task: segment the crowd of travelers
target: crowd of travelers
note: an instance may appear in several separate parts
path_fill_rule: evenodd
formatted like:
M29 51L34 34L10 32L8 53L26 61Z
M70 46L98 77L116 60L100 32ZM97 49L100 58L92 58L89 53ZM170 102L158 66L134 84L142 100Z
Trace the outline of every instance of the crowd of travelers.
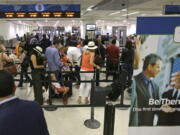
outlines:
M133 41L133 37L128 37L125 47L119 46L119 42L115 36L111 37L110 38L109 34L105 35L97 35L93 40L88 38L87 34L84 40L75 35L71 35L70 33L60 35L56 35L52 38L47 34L37 34L35 35L27 33L22 37L17 36L18 43L17 43L13 52L16 56L20 63L18 67L20 74L20 79L17 87L23 87L23 82L29 82L31 87L33 87L34 91L34 98L41 106L44 102L43 96L43 92L48 91L48 85L47 80L50 79L51 81L51 88L52 97L63 97L63 104L68 104L67 99L73 95L72 82L75 82L76 88L79 88L79 95L76 101L80 104L82 103L89 104L89 100L91 88L91 83L81 83L81 80L91 80L94 76L93 71L97 70L98 71L105 67L107 71L113 71L117 72L119 67L119 61L123 61L123 68L128 71L129 85L131 85L131 79L133 72L134 53L135 45ZM7 51L5 46L2 43L0 46L0 70L2 70L5 62L13 61L13 58L7 55ZM107 80L109 75L113 75L115 80L116 73L112 74L107 72ZM79 71L92 71L91 73L82 73ZM96 76L97 79L100 76ZM48 70L48 75L46 74Z

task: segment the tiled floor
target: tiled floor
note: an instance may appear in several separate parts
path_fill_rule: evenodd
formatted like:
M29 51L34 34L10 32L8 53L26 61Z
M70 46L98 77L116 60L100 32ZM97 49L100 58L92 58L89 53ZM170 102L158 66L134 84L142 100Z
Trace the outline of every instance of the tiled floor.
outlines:
M101 125L100 128L96 129L90 129L84 126L84 122L85 120L90 118L90 108L88 107L80 107L76 108L60 108L55 111L48 111L44 110L45 115L50 135L103 135L104 121L104 108L101 107L95 108L95 119L99 121ZM129 110L121 110L118 108L116 108L115 118L114 135L128 135L128 122ZM29 87L29 84L25 83L24 84L23 88L17 88L16 92L16 96L17 96L22 99L33 100L34 95L32 87ZM73 95L69 100L69 104L77 104L76 102L78 95L78 91L79 90L74 87L73 88ZM62 104L62 100L61 99L52 100L54 104ZM129 100L127 99L127 95L125 95L125 103L129 104ZM108 85L105 83L101 83L102 86ZM119 101L112 103L115 104L121 102L118 100Z

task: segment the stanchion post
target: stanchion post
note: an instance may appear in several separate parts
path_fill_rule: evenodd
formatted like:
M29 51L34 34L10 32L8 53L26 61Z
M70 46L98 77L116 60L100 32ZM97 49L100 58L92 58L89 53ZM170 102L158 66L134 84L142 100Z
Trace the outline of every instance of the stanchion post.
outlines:
M85 120L84 124L87 128L96 129L100 127L100 122L94 119L94 107L91 107L91 119L89 119ZM91 82L91 94L90 101L92 106L94 104L92 104L94 93L94 91L95 87L94 89L95 82L93 79Z
M51 90L52 90L51 83L51 78L50 74L52 74L48 72L48 78L47 82L48 80L49 92L49 105L52 105L52 98L51 100L52 95ZM48 111L53 111L57 110L57 107L48 107L50 108L46 107L45 110Z
M114 133L114 129L115 115L115 109L114 105L110 104L108 104L105 106L104 121L104 128L103 135L113 135Z
M95 69L95 73L96 77L95 76L96 82L96 86L99 86L99 83L100 71L99 69Z
M126 88L126 82L127 82L123 75L124 74L128 73L126 72L128 71L122 70L122 66L121 68L122 64L121 62L119 65L118 63L118 72L119 70L118 79L120 81L117 81L121 84L117 84L120 85L118 87L119 91L122 91L121 94L120 104L115 105L118 107L120 107L120 109L126 110L127 109L131 106L129 105L125 105L124 102L124 91ZM122 81L123 79L123 83ZM121 80L121 83L120 82Z

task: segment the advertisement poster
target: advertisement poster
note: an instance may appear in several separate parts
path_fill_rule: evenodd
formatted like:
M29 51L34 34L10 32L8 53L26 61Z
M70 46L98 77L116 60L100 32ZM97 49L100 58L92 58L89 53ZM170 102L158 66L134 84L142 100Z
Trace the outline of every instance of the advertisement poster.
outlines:
M139 52L141 61L140 61L138 69L134 71L133 81L132 86L131 101L131 105L129 123L129 135L151 135L149 134L157 135L161 134L166 135L172 134L175 135L179 135L180 121L180 43L175 41L174 36L176 40L178 36L173 33L179 34L178 30L174 30L180 26L180 22L175 21L175 25L173 22L175 20L180 20L180 18L176 17L148 17L146 18L139 18L137 26L138 35L141 43ZM146 29L141 30L141 24L143 29L146 27ZM168 21L172 23L168 25ZM166 23L163 22L167 19Z

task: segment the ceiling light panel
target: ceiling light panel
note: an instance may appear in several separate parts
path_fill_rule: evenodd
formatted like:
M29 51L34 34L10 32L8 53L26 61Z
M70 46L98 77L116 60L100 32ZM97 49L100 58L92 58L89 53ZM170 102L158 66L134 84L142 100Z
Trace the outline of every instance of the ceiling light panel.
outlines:
M121 12L119 11L115 12L109 14L110 16L119 14Z
M136 12L132 12L127 14L123 14L122 16L131 16L129 15L139 14L141 12L137 11Z

